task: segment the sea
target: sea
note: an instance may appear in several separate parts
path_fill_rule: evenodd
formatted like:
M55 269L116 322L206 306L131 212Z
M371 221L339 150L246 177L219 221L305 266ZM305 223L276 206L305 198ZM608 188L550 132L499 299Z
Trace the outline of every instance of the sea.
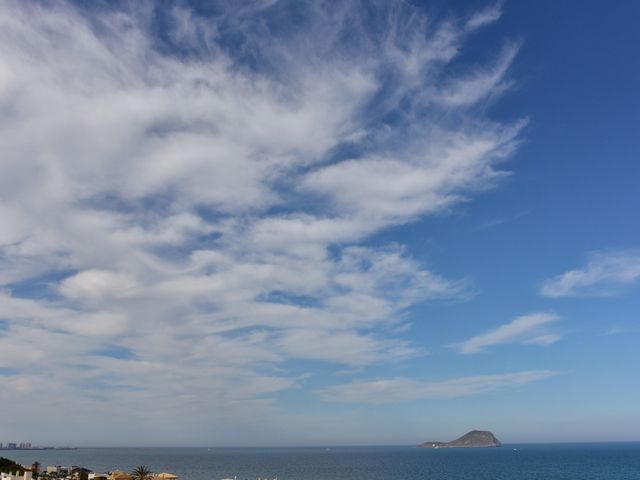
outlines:
M147 465L152 471L175 473L182 480L218 480L235 477L239 480L271 479L276 477L280 480L508 480L640 480L640 442L633 443L529 444L504 445L498 448L474 449L422 449L414 447L397 447L227 448L83 448L72 450L2 450L0 455L26 465L38 461L44 467L48 465L80 465L98 472L118 470L129 471L140 465Z

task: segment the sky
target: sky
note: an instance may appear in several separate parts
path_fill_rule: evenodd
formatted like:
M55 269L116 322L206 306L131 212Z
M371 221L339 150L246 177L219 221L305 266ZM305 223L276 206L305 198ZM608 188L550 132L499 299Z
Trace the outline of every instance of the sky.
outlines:
M0 7L0 441L59 445L142 446L410 445L429 440L450 440L474 428L491 430L503 442L639 440L640 406L640 187L638 2L303 1L280 0L116 2L7 0Z

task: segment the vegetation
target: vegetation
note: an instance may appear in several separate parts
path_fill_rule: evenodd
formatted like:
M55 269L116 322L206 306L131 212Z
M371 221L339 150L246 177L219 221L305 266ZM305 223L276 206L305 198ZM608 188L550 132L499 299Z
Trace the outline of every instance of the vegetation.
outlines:
M33 478L37 479L39 475L40 471L40 463L36 461L31 466L26 468L10 459L4 457L0 457L0 472L7 473L18 473L19 475L23 475L25 471L29 470L33 473Z
M142 465L137 467L133 470L131 474L134 480L147 480L151 477L152 473L150 469L146 466Z
M21 465L9 459L0 456L0 472L9 473L13 473L17 472L20 473L25 471L25 468Z

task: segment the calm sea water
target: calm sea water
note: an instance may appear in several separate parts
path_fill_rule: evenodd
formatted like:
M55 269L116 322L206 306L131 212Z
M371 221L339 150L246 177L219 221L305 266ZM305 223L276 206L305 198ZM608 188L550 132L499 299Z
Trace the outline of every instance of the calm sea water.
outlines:
M82 465L96 471L119 470L129 471L138 465L148 465L154 472L167 471L177 474L184 480L219 480L225 477L237 476L238 480L277 476L281 480L537 480L640 480L640 443L608 443L604 444L536 444L508 445L495 449L444 449L434 450L409 447L273 448L91 448L63 451L1 451L0 456L6 456L26 465L38 460L42 465Z

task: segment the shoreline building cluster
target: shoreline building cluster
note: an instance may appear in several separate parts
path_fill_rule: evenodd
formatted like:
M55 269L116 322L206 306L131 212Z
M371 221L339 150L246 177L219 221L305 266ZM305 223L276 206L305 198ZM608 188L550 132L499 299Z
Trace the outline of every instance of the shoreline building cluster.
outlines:
M103 473L93 471L84 467L76 466L67 467L58 465L48 466L38 475L38 480L134 480L133 476L126 472L117 470ZM148 480L179 480L179 476L166 472L151 474ZM4 479L0 480L33 480L30 478L18 478Z
M25 470L22 476L19 472L11 473L7 473L1 472L0 475L0 480L32 480L32 472L27 470L26 472Z

